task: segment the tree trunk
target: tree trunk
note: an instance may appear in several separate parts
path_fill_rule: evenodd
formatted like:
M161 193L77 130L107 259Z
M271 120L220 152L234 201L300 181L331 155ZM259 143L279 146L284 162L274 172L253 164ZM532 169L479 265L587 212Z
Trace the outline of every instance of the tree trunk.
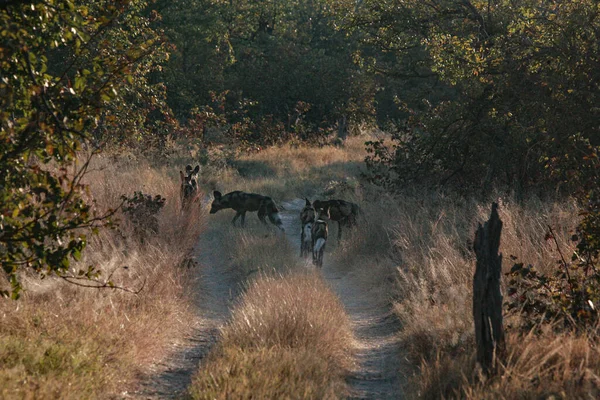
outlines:
M338 141L342 144L344 143L348 135L348 127L347 118L345 114L338 118L337 135L337 137Z
M473 281L473 312L477 352L477 360L486 376L495 373L497 365L497 361L505 355L505 344L503 328L502 305L502 297L500 289L500 280L502 264L502 255L498 253L502 226L502 222L499 218L498 211L498 204L493 203L490 219L482 227L480 223L475 235L474 248L476 255L476 269Z

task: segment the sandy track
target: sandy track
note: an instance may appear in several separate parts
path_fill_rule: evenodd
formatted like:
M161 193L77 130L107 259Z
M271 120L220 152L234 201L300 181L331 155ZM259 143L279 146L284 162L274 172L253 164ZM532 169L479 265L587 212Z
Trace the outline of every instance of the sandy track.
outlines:
M331 249L331 245L326 251L322 274L340 298L350 318L355 337L354 352L357 362L347 381L350 388L350 399L395 399L402 398L400 379L399 345L395 334L399 328L399 323L392 312L389 302L382 301L376 287L370 291L351 271L335 264L328 253ZM208 231L201 238L197 248L198 289L195 301L196 317L191 323L195 325L194 334L179 343L173 343L174 351L172 356L152 366L138 390L124 397L138 399L175 399L183 396L199 363L209 352L218 339L220 328L229 317L232 300L240 287L227 273L227 266L222 258L218 237L212 237ZM281 214L287 237L299 252L300 230L299 213L305 202L300 198L283 204L284 209ZM308 268L313 268L309 259L306 264ZM329 240L335 241L336 237L332 234Z
M396 333L399 329L399 322L393 313L389 301L378 292L378 287L368 288L352 271L335 264L328 253L332 246L326 249L322 274L342 301L350 318L355 337L354 350L357 362L347 381L351 389L350 398L357 399L402 399L399 345ZM298 215L306 202L302 199L295 200L283 203L282 219L286 230L286 235L299 250L301 228ZM337 241L336 235L330 235L329 241Z
M227 273L228 268L222 257L218 240L210 237L210 232L202 235L196 250L196 260L199 264L196 268L198 272L194 303L196 318L190 323L195 325L193 334L181 342L171 344L174 348L173 355L154 365L146 376L141 379L142 384L138 390L126 397L138 399L175 399L183 396L191 382L191 378L197 369L199 363L209 352L219 337L220 328L228 319L233 298L239 287Z

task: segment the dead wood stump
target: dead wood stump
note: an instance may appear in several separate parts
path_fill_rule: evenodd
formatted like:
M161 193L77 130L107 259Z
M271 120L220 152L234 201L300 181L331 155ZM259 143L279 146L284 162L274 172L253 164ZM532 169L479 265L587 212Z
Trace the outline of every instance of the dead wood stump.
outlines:
M505 351L505 342L503 328L502 303L502 295L500 289L500 280L502 264L502 255L498 253L503 222L499 219L497 203L493 203L490 218L482 227L480 223L475 235L474 248L476 256L476 268L473 281L473 313L477 351L477 360L486 376L495 373L498 360L503 358Z

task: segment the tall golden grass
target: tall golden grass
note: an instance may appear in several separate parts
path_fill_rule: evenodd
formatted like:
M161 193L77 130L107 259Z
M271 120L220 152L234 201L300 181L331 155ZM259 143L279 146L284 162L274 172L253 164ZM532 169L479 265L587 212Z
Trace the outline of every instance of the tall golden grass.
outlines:
M574 244L568 240L577 220L578 208L574 200L529 197L524 201L516 201L509 196L499 194L488 201L405 187L402 194L391 196L357 179L365 152L361 145L364 138L355 138L346 149L275 148L242 159L240 173L250 179L243 180L242 191L265 187L273 197L287 198L305 195L342 198L359 203L363 210L359 229L345 233L345 240L337 244L335 224L331 224L331 238L326 257L332 257L338 271L351 273L362 282L362 289L381 294L384 301L393 293L395 313L401 321L399 334L404 354L416 368L403 373L412 376L405 391L413 397L434 398L539 398L553 395L557 397L597 398L600 372L594 341L583 336L559 334L547 329L542 336L518 334L519 315L507 316L509 357L499 376L492 380L481 380L474 362L472 307L472 280L475 260L471 248L476 225L489 217L491 200L499 201L504 226L501 243L505 272L512 267L510 255L545 272L554 270L558 256L556 245L544 239L549 224L553 228L563 253L568 254Z
M118 216L122 222L118 230L106 230L92 237L81 261L74 268L93 265L102 269L101 278L113 273L113 280L116 285L133 289L145 288L137 295L119 290L81 288L52 277L41 280L35 276L24 275L26 292L19 301L0 299L0 399L31 398L59 398L63 399L104 398L120 395L134 386L137 376L151 363L165 356L173 340L186 334L193 319L191 312L191 270L182 267L203 228L204 216L199 210L185 215L180 213L177 172L164 168L152 168L143 160L128 162L120 159L97 157L87 178L92 195L100 209L116 207L120 202L120 195L132 195L135 190L167 197L167 202L159 217L160 232L142 243L134 237L132 228L123 214Z
M210 190L218 190L224 193L235 190L258 193L272 197L276 201L288 200L300 196L313 196L319 194L332 182L348 182L352 185L357 183L356 178L364 168L364 137L355 137L348 140L345 147L325 147L295 146L288 144L272 147L255 154L241 154L234 160L228 163L225 169L221 160L222 155L215 149L217 160L205 167L205 172L201 178L202 184Z
M344 377L352 362L350 350L352 335L347 317L339 300L317 274L300 272L279 276L263 276L252 281L238 304L234 307L230 321L222 330L222 338L219 345L202 365L192 384L190 392L194 399L315 398L323 399L342 398L346 392Z
M352 362L352 333L343 306L320 276L304 271L297 255L299 250L271 226L263 227L252 213L248 215L246 229L231 228L232 210L206 217L200 209L194 215L180 213L177 171L153 166L143 160L99 158L89 176L93 196L103 209L117 205L121 194L131 195L136 190L167 197L167 204L160 216L160 234L142 243L133 238L133 229L123 215L120 231L105 231L91 241L81 265L100 265L106 275L115 270L114 282L135 289L145 281L145 290L138 295L110 290L81 289L55 279L26 278L27 292L21 301L0 300L0 398L107 398L130 386L146 364L165 355L169 340L190 330L193 274L179 265L185 261L207 218L219 229L211 229L237 282L248 282L219 341L194 378L190 393L195 398L338 398L347 394L343 377ZM401 323L398 334L402 345L401 352L414 365L405 393L414 398L597 398L600 394L600 364L594 339L545 329L541 335L520 335L508 328L507 341L509 356L496 378L485 380L479 375L474 360L471 302L474 261L471 246L476 225L489 217L489 203L431 191L407 188L394 197L360 180L365 137L350 138L344 148L318 148L284 145L224 162L218 158L203 169L200 176L205 190L241 190L269 195L278 203L297 197L342 198L359 203L363 211L359 219L360 229L344 231L345 240L337 242L335 223L331 224L326 260L331 259L338 273L351 273L363 290L387 303L393 296L393 308ZM556 265L556 245L543 239L550 224L564 253L570 250L569 234L576 222L578 210L574 201L530 198L520 203L500 194L500 216L504 223L501 245L505 270L511 267L510 255L548 272ZM507 317L507 326L518 326L519 315Z
M546 329L542 335L519 335L520 315L510 314L506 319L509 356L497 377L487 381L480 376L474 360L474 330L472 316L472 280L475 262L471 247L476 225L489 217L490 203L456 199L424 193L417 197L399 197L397 213L392 217L396 221L391 233L395 255L398 265L398 299L395 303L395 310L402 322L400 334L406 356L418 367L407 391L415 398L435 399L444 398L463 398L470 399L493 398L511 399L516 398L594 398L598 395L600 366L595 360L597 349L591 337L555 333L552 329ZM505 273L512 267L510 255L517 257L520 262L531 263L544 272L553 269L559 256L555 244L544 239L549 224L555 230L561 251L568 254L574 244L569 242L570 232L576 224L578 210L574 201L562 199L554 201L531 198L523 202L500 198L500 217L504 223L501 242Z
M415 369L403 371L409 378L404 392L415 398L507 398L597 398L600 372L594 339L575 335L557 334L548 329L540 335L518 335L519 315L507 317L509 357L497 378L485 381L479 374L474 361L474 331L472 317L472 280L475 260L471 248L476 225L488 219L491 200L500 201L500 215L504 223L501 245L505 271L511 268L511 255L526 264L532 264L545 273L555 268L558 255L555 244L544 240L548 225L553 227L561 250L568 255L573 245L568 238L577 221L578 208L573 200L530 197L520 202L501 194L484 201L414 188L404 188L403 193L391 196L361 181L364 138L352 138L347 148L297 148L286 146L269 149L256 155L247 155L240 158L224 178L209 182L222 190L247 190L270 195L277 200L308 196L344 198L359 203L363 210L360 228L346 233L344 242L336 242L336 225L332 223L326 258L333 258L337 271L351 273L360 281L362 289L381 296L384 301L394 296L393 309L402 323L398 333L402 346L401 351Z

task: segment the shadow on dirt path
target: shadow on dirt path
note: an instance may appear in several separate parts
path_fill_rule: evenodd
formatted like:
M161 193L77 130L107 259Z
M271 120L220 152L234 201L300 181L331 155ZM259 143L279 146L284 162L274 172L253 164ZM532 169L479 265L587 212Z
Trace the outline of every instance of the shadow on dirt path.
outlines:
M322 272L323 276L341 300L350 318L355 338L354 351L356 359L356 367L351 373L347 380L350 390L350 399L398 399L404 397L401 388L401 378L400 345L396 334L400 328L400 323L391 308L390 302L378 292L378 287L370 289L352 273L352 269L344 268L335 264L328 253L332 246L326 249ZM306 202L302 199L297 199L283 203L282 217L287 237L299 251L301 226L299 220L299 214ZM336 241L336 236L331 234L329 240ZM308 260L307 267L313 267Z
M220 250L219 237L209 231L202 235L195 250L197 265L197 286L194 299L195 319L188 322L194 325L194 334L179 343L174 343L173 355L153 366L146 376L141 379L142 383L136 392L130 394L127 398L142 399L179 399L184 397L193 375L196 371L199 363L209 352L219 338L220 327L226 322L230 313L230 307L239 287L229 274L227 266Z

